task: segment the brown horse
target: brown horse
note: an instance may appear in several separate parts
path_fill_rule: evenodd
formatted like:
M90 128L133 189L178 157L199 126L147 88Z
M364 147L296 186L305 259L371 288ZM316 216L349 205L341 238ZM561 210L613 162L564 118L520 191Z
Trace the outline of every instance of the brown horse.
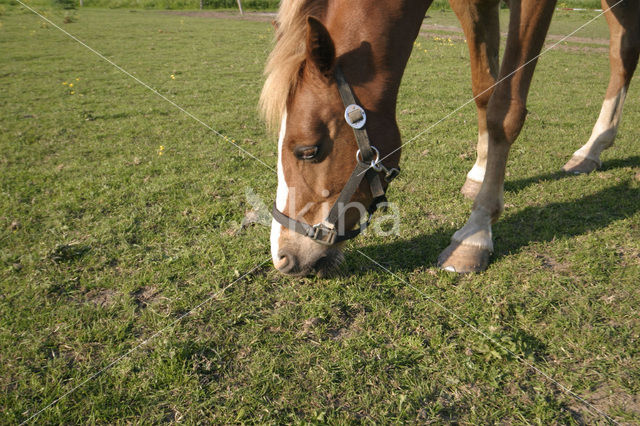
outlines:
M401 141L395 117L396 100L401 77L431 0L385 0L282 0L276 27L276 44L266 67L267 78L261 97L261 106L268 123L280 127L278 147L278 185L271 235L272 260L279 271L289 274L325 273L341 260L340 242L357 235L362 216L372 212L383 199L387 183L393 178L399 161ZM453 235L451 244L440 255L438 264L445 269L460 272L480 271L487 267L493 247L491 227L503 211L503 186L508 152L523 126L526 114L526 101L538 54L542 48L555 6L555 0L510 1L510 22L503 62L499 68L499 0L450 0L451 5L463 27L470 52L472 85L478 112L479 139L477 160L462 190L465 195L475 198L470 218L464 226ZM616 131L625 94L638 59L640 15L640 0L626 0L606 14L611 33L611 79L600 117L590 140L564 167L570 172L588 172L598 167L600 152L611 145ZM602 0L604 10L618 2Z

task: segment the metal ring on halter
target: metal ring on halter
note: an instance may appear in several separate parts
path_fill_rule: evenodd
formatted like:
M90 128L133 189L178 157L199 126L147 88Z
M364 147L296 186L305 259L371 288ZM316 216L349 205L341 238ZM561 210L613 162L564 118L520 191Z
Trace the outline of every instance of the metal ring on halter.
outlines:
M366 123L366 114L363 108L356 104L349 104L345 110L344 117L346 121L352 128L356 129L360 129L364 127ZM354 117L351 117L353 113Z
M376 147L372 146L371 147L372 150L375 154L375 159L371 161L370 165L372 169L373 169L378 172L382 170L380 163L379 165L380 154ZM359 148L356 153L356 159L359 163L364 161L361 161L361 152Z

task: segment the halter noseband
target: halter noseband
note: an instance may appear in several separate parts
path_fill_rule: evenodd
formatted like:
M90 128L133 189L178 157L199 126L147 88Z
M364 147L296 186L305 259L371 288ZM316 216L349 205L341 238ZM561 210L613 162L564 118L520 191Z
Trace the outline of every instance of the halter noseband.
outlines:
M366 112L356 101L353 93L340 68L336 66L335 73L339 92L345 108L345 120L352 127L358 147L356 154L356 165L350 177L324 220L318 224L312 225L291 218L279 211L274 203L272 211L273 218L283 226L298 233L306 236L323 245L330 245L354 238L366 229L379 205L386 202L385 192L381 182L379 172L383 172L385 181L390 182L398 175L400 170L396 168L389 169L381 163L379 151L371 144L365 127L366 121ZM349 202L365 177L369 184L373 198L372 202L367 211L368 216L365 222L360 224L359 228L339 233L336 225L343 212L343 207Z

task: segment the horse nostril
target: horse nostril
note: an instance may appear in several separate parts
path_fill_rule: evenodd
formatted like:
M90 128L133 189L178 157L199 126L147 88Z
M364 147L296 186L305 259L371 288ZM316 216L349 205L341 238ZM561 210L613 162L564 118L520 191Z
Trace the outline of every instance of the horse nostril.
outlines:
M285 250L281 249L278 253L279 259L275 264L275 266L280 272L285 273L291 273L296 267L296 258L292 254Z
M289 260L286 256L282 256L278 261L274 263L274 266L277 268L275 269L280 269L286 267L289 261Z

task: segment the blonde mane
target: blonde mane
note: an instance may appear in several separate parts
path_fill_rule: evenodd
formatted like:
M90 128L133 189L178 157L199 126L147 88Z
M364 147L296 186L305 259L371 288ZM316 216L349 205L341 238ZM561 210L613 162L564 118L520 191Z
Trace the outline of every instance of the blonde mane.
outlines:
M280 6L276 22L275 45L268 59L264 72L266 79L260 97L259 106L263 117L270 128L275 130L280 125L280 121L284 113L289 94L294 91L299 79L299 71L305 57L306 23L308 16L322 17L322 12L326 6L326 0L282 0Z

